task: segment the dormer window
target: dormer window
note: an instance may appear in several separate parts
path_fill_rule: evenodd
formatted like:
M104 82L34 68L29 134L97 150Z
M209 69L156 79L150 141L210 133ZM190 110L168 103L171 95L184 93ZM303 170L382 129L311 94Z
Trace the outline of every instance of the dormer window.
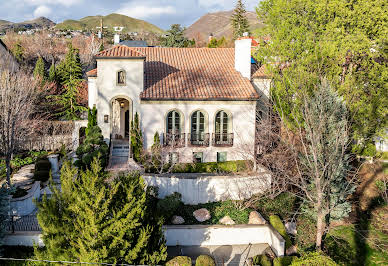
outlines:
M121 70L117 72L117 84L120 85L125 85L125 71L123 70Z

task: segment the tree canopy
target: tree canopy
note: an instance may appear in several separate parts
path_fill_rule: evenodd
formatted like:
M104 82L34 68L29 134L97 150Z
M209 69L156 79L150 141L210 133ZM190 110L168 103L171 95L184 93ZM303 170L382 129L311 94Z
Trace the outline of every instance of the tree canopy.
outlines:
M170 47L181 47L179 48L187 47L191 45L192 45L192 41L185 37L184 34L185 28L182 28L180 24L173 24L169 30L167 32L167 36L163 37L161 41L161 46Z
M233 35L234 39L236 39L243 36L243 35L246 31L249 35L250 33L250 26L248 20L246 16L246 10L244 5L242 2L242 0L238 0L237 2L231 18L231 22L233 29Z
M288 116L288 122L292 124L296 117L300 116L300 112L292 112L295 106L301 106L301 94L312 93L315 89L315 85L324 77L328 79L333 87L344 100L350 113L350 119L352 126L352 138L364 145L370 143L376 135L383 134L388 125L387 119L388 115L388 58L387 54L388 14L386 10L386 1L382 0L349 1L345 0L322 1L312 0L264 0L259 5L257 12L267 26L263 30L263 36L270 36L270 42L262 42L258 52L258 59L266 64L274 79L273 93L276 106L280 112Z

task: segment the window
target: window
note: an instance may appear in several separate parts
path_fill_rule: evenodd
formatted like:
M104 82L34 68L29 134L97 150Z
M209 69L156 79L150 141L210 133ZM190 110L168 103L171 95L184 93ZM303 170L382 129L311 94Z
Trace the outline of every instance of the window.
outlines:
M226 141L227 141L228 135L227 137L228 132L229 120L227 112L221 111L216 114L215 124L215 128L216 138L217 140Z
M167 116L167 133L170 134L180 134L181 130L181 119L180 115L176 110L169 112Z
M117 84L121 85L125 85L125 71L123 70L121 70L117 72Z
M193 162L196 163L202 163L203 161L203 152L194 152L193 155Z
M226 162L227 160L227 152L217 152L217 162Z
M193 141L202 141L204 140L205 126L205 118L204 114L200 111L196 111L192 114L191 121L191 132L192 136L191 136Z
M176 152L170 152L169 155L169 163L171 164L175 164L179 162L179 154Z

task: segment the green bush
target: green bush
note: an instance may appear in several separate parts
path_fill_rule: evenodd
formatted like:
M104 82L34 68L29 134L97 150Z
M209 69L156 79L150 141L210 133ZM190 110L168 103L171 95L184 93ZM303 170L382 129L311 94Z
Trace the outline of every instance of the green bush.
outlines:
M50 171L40 170L42 171L36 171L35 170L33 179L37 181L45 182L49 179L50 175Z
M195 163L183 163L174 165L172 172L177 173L233 173L251 171L253 168L253 163L250 161L241 160L237 161L217 162Z
M37 161L35 165L35 171L50 171L51 167L51 164L48 159L44 159Z
M211 256L205 255L201 255L197 257L195 265L198 266L214 266L216 265L214 260Z
M282 219L286 220L292 217L295 212L295 208L297 200L296 196L288 192L284 192L273 199L267 198L262 198L256 203L256 207L265 218L267 218L272 215L279 215Z
M269 218L269 221L271 225L275 228L284 239L285 241L285 247L286 249L293 245L292 244L291 240L286 231L286 229L282 221L279 216L275 215L271 215Z
M300 249L304 251L312 251L315 249L316 231L316 226L315 222L312 218L305 215L298 217L297 222L298 233L296 237L296 242L298 246L298 249Z
M272 263L270 258L265 255L258 255L254 257L253 258L253 265L270 266L272 266Z
M28 194L27 190L23 189L24 188L17 187L15 191L10 194L14 197L12 198L20 198Z
M166 263L166 266L191 266L192 264L191 258L190 257L182 256L177 256Z
M318 252L311 252L313 253L308 253L303 256L300 258L295 259L291 264L291 266L334 266L339 265L333 261L330 257L326 256L322 253Z
M167 220L171 218L175 213L180 206L183 205L182 200L181 202L182 197L180 193L174 192L173 194L169 195L164 198L159 200L157 204L157 208L159 213Z
M294 256L285 256L283 257L278 257L273 260L273 266L286 266L291 265L291 263L298 257Z

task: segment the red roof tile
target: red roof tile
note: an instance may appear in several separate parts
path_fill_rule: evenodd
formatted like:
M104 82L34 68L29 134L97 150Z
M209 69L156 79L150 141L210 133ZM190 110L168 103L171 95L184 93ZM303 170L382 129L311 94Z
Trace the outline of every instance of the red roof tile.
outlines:
M144 58L144 54L139 53L139 52L132 48L125 46L121 45L117 45L111 48L100 52L94 57L101 58L116 58L118 57L123 58L121 57L133 58L135 57Z
M269 75L267 74L267 70L265 66L263 65L259 66L255 64L252 64L251 67L251 77L254 78L269 78Z
M89 77L97 77L97 68L96 68L94 69L93 69L87 72L86 75Z

